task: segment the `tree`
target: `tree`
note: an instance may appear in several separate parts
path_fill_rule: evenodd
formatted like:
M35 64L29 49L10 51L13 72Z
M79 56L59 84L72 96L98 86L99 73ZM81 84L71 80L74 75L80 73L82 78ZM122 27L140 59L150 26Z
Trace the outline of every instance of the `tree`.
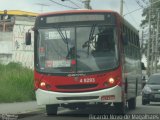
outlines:
M142 70L146 70L146 68L143 62L141 62L141 68Z
M142 15L144 18L141 22L141 27L146 27L144 26L148 25L149 17L149 13L150 7L149 6L145 8L144 7ZM158 8L160 8L160 0L149 0L149 2L151 6L152 13L156 13ZM157 19L157 16L156 14L154 18L152 15L151 20L152 21L154 20Z
M151 20L150 18L151 24L151 32L150 34L153 34L156 30L157 29L156 25L157 25L158 14L157 13L159 12L157 12L160 7L160 0L149 0L149 5L148 3L147 8L146 6L143 10L142 16L145 18L141 21L141 25L140 26L144 29L146 29L148 32L149 30L147 30L148 28L149 24L149 13L151 12L150 16ZM148 42L144 42L146 43L141 47L141 51L143 55L144 53L146 57L147 55L147 48ZM146 36L149 35L149 34L148 34L145 36L148 38L150 36Z

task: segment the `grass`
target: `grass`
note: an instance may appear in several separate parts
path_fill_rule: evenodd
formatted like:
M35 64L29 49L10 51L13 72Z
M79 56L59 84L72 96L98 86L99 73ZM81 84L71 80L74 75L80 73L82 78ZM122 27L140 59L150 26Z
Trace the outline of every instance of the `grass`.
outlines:
M24 67L23 68L21 64L17 63L9 63L8 65L4 65L0 64L0 103L15 102L19 102L26 101L35 100L34 88L33 85L33 70Z

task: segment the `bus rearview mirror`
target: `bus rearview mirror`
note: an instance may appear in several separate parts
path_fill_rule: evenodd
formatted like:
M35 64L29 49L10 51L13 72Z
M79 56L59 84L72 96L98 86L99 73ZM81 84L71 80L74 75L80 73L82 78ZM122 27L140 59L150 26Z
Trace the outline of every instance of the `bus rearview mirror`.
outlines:
M25 44L27 45L31 45L31 33L29 32L28 31L25 35Z

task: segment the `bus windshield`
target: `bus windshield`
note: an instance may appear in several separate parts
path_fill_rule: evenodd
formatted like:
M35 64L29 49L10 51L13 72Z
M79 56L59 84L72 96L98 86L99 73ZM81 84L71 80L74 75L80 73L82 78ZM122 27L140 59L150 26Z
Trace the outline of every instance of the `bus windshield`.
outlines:
M42 72L51 73L73 73L94 72L108 70L113 69L118 66L118 53L116 31L114 26L108 25L100 25L92 24L94 25L72 26L59 26L51 28L47 28L39 29L38 32L38 62L39 68Z

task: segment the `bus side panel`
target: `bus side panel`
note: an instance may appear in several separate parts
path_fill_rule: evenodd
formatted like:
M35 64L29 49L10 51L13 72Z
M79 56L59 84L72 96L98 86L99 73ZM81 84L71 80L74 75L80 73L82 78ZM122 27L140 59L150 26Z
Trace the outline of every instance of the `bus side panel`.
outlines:
M126 94L125 91L125 71L124 67L125 69L124 65L125 61L124 59L125 59L124 55L124 51L122 41L122 26L121 28L122 24L122 20L121 17L117 14L115 14L116 18L116 22L117 30L118 41L119 55L120 64L121 68L122 80L122 87L121 85L122 89L122 95L123 101L126 95L124 94Z
M126 50L131 49L130 47L129 38L128 39L128 44L126 45L123 44L122 35L125 32L123 27L126 26L129 30L129 27L131 31L132 30L130 25L128 25L124 22L126 22L122 17L117 14L117 25L119 29L118 28L119 44L119 49L121 57L122 73L122 77L124 85L124 91L126 94L127 100L132 99L130 98L135 98L136 96L140 94L141 90L141 65L140 57L136 58L132 56L132 57L127 54L128 51ZM136 50L132 48L135 53L136 52L139 52L138 49ZM125 48L129 47L128 48L128 49ZM137 41L139 42L138 39Z

